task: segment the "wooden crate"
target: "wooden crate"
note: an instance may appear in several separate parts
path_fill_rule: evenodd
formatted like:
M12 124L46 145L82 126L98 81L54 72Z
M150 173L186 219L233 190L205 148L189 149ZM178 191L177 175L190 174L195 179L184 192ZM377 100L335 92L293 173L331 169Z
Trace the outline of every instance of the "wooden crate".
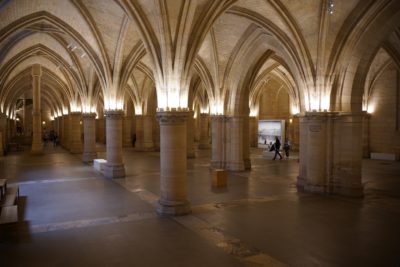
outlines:
M226 187L227 185L227 171L223 169L216 169L212 170L212 186L217 187Z

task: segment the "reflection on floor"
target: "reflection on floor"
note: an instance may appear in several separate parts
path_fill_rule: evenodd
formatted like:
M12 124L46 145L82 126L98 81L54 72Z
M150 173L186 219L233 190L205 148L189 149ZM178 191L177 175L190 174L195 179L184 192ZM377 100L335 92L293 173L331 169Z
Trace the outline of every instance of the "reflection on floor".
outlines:
M210 160L210 150L198 150L196 159L188 159L188 194L194 211L191 215L180 217L161 217L156 214L154 207L159 195L159 152L134 152L132 148L124 151L127 178L112 180L105 179L89 165L82 164L79 156L71 155L61 148L47 148L44 156L32 156L27 152L14 152L0 159L0 177L20 185L20 224L0 227L0 266L230 266L400 266L400 248L398 244L400 235L400 162L388 162L368 160L363 161L363 179L366 195L361 200L336 196L322 196L299 193L295 187L298 165L296 154L291 160L272 161L272 155L263 156L262 151L257 149L252 150L252 172L229 173L227 189L212 189L208 164ZM100 157L104 157L104 146L100 148Z

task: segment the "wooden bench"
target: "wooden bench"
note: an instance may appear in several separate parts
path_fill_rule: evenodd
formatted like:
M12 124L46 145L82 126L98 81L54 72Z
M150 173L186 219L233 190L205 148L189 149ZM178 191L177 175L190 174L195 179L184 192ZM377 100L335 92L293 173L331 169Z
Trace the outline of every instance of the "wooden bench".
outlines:
M0 202L3 198L3 196L5 196L7 188L7 183L6 181L8 180L4 179L0 179Z
M1 209L0 218L0 224L3 224L14 223L18 222L18 207L17 205L13 205L13 206L2 207Z
M0 203L0 207L3 207L12 206L16 204L16 201L19 197L19 187L17 186L9 186L6 190L5 196L2 198Z

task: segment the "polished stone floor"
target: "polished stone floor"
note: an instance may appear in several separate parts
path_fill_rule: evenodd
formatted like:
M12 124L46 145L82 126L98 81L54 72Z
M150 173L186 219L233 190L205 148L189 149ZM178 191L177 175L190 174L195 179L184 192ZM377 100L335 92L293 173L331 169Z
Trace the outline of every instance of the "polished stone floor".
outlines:
M191 215L179 217L161 217L156 214L154 206L159 194L159 152L136 152L132 149L125 149L124 154L127 178L111 180L105 178L91 166L81 163L80 156L67 153L64 149L48 147L44 156L32 156L27 152L13 152L0 159L0 176L20 186L20 224L0 227L0 266L186 266L400 266L400 162L363 160L363 182L365 189L365 198L351 198L305 194L297 191L295 184L299 166L295 154L291 160L271 161L272 155L263 156L261 150L252 149L252 172L230 173L227 189L215 189L211 187L209 170L210 150L198 150L196 159L188 159L188 194L194 211ZM104 147L99 147L99 157L104 157Z

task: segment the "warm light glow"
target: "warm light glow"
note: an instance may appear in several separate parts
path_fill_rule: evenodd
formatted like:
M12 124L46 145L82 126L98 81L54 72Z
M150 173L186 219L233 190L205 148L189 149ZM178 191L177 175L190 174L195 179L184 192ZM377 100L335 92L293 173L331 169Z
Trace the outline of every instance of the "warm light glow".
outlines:
M83 105L82 112L85 113L94 113L96 112L96 108L90 105Z
M50 120L53 121L54 120L54 116L50 116Z
M201 107L200 109L200 113L207 114L209 113L209 107L207 106L205 107Z
M82 110L81 106L76 103L72 103L71 102L70 107L71 112L81 112Z
M140 105L136 105L134 106L135 110L135 115L142 115L143 114L142 109L142 107Z
M374 113L375 109L375 104L371 103L368 103L367 109L367 113L371 114Z
M111 98L106 98L105 101L104 109L107 110L122 110L123 108L123 101L114 99L115 98L109 99Z
M223 115L224 111L224 106L222 101L217 101L219 100L215 101L213 102L215 103L210 103L210 113L214 115Z
M47 123L44 121L42 121L42 124L45 125Z
M250 116L253 117L257 117L258 113L258 107L254 106L250 107Z
M289 123L292 123L293 121L293 119L291 117L289 120Z
M300 110L298 106L294 105L292 105L291 108L291 114L293 115L301 113L300 112Z
M305 97L306 109L308 111L317 111L322 112L320 111L325 111L325 112L329 110L330 103L330 99L329 95L327 95L313 94L310 98L310 102L309 102L307 97Z
M66 108L64 108L62 112L64 116L65 115L68 115L69 113L68 109Z
M82 120L80 120L80 125L82 125Z

